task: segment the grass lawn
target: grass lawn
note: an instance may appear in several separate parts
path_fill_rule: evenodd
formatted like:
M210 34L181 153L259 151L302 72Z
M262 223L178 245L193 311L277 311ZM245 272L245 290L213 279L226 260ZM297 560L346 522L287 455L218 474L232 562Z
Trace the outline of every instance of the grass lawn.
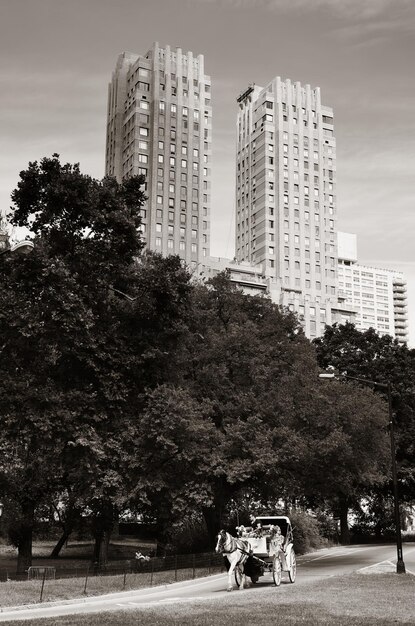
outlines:
M193 569L179 569L176 576L175 571L165 571L150 573L126 573L125 580L123 575L109 576L111 575L89 577L86 582L85 577L50 580L46 579L44 583L42 602L66 600L88 596L94 596L143 588L193 579ZM42 584L42 579L28 581L0 583L0 608L33 604L39 603ZM195 568L195 578L207 576L207 568ZM220 568L211 568L211 573L220 573Z
M22 622L3 622L11 624L29 624L33 626L50 626L57 624L64 626L134 626L156 626L160 625L193 626L267 626L271 624L311 626L319 625L332 626L390 626L396 624L415 625L415 577L408 575L384 574L365 575L353 574L348 576L329 578L322 582L299 585L283 585L278 589L272 586L264 588L253 588L243 591L236 591L218 599L199 601L188 601L177 604L167 604L156 608L133 608L127 611L107 612L94 615L70 616L44 620L33 620Z

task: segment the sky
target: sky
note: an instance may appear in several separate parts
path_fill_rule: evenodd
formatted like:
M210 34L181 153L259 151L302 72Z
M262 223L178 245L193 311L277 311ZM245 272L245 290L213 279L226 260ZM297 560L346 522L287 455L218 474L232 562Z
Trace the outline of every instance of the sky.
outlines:
M205 70L212 78L213 134L211 251L214 256L234 257L234 218L236 98L251 83L264 86L277 76L321 88L322 103L333 107L337 145L337 198L339 230L357 233L359 263L402 271L408 283L410 345L415 348L415 259L413 243L415 228L415 0L0 0L0 210L11 207L10 195L27 163L58 152L63 162L79 162L83 172L102 179L104 167L107 87L119 53L126 51L145 54L155 41L205 56Z

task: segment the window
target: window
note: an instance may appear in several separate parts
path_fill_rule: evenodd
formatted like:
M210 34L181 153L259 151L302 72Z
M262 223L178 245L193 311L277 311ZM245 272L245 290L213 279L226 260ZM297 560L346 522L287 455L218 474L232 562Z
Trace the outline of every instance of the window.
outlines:
M192 253L196 253L197 251L197 244L193 243L191 245L191 249Z
M144 82L139 81L137 84L138 89L142 90L143 91L149 91L149 84Z
M164 163L164 155L160 154L158 156L158 162L160 163Z
M139 127L139 134L142 136L148 137L149 133L149 128Z
M148 110L149 108L149 103L147 101L143 100L141 100L140 103L140 107L145 110Z
M171 113L174 117L176 115L177 109L177 108L176 104L172 103L170 107L171 111Z
M173 249L173 240L169 239L168 240L168 247L169 249Z
M181 161L181 167L183 168L187 168L187 160L183 159Z
M138 161L141 163L148 163L148 155L140 154L138 156Z

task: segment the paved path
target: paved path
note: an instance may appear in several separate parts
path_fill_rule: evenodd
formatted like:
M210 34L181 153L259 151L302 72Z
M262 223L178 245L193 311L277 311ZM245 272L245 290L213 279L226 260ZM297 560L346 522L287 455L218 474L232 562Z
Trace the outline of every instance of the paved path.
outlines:
M208 577L156 587L93 597L26 607L6 608L0 615L0 622L62 616L71 614L96 613L137 608L141 606L154 606L169 603L187 602L212 598L219 598L226 595L226 575L222 573ZM358 571L369 574L387 571L396 572L396 547L381 545L379 546L353 546L324 549L298 558L298 569L296 586L330 577ZM415 544L406 544L404 551L404 557L407 571L415 575ZM271 575L267 575L259 580L256 586L260 588L272 584ZM283 585L287 576L283 574Z

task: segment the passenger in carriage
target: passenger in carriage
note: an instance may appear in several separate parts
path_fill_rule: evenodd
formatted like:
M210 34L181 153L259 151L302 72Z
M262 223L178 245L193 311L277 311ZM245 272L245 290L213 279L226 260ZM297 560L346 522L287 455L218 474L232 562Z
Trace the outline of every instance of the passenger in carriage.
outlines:
M284 555L284 546L285 540L284 535L282 535L281 529L279 525L270 526L270 545L274 553L277 554Z

